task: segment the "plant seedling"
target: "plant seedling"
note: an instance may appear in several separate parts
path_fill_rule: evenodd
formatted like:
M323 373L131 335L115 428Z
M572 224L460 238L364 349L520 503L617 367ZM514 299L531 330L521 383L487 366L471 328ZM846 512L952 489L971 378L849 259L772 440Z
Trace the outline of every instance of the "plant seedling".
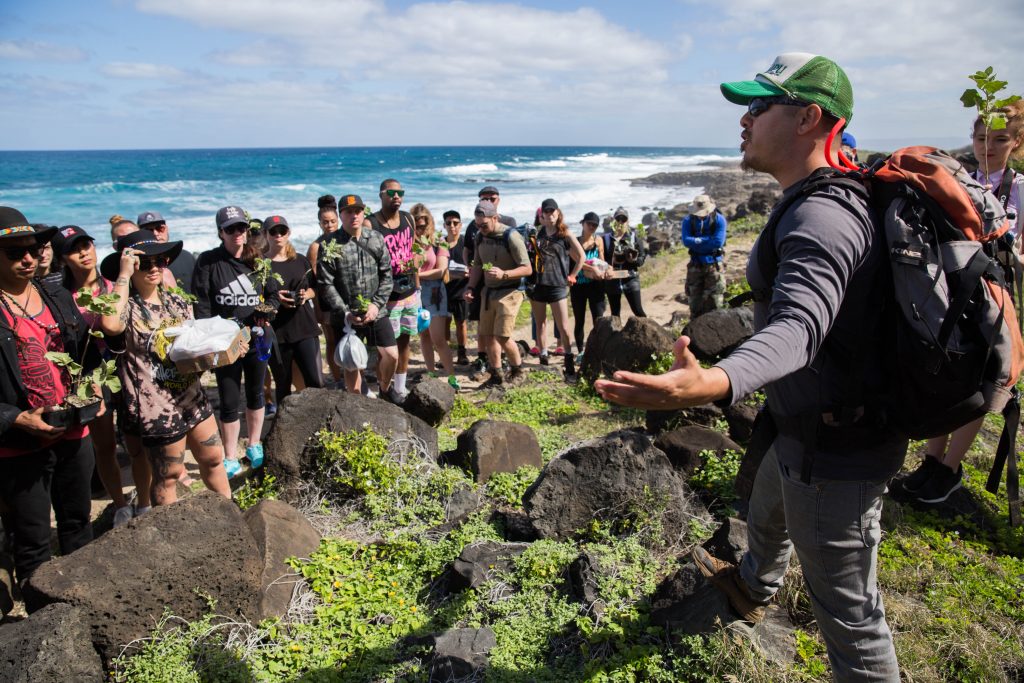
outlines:
M1005 130L1007 123L1005 115L999 110L1019 100L1021 96L1013 95L1003 98L997 98L997 94L1006 88L1008 82L996 79L992 65L985 69L968 76L976 84L977 88L969 88L965 90L960 99L964 107L976 109L986 129L985 146L986 152L988 148L988 131ZM990 175L986 153L985 159L978 161L985 164L984 172L986 176Z
M366 312L371 304L371 300L365 297L360 294L355 297L355 303L353 308L353 312L361 315Z

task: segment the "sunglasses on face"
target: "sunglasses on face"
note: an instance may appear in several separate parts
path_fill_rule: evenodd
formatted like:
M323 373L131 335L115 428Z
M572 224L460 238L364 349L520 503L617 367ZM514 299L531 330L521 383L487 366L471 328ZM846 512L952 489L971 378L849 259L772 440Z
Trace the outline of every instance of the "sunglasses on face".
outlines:
M748 104L748 112L752 118L756 118L767 111L773 104L778 104L788 106L794 106L803 107L808 106L808 103L786 96L776 96L774 97L753 98Z
M384 191L387 196L391 198L398 197L404 197L405 191L401 189L389 189Z
M154 257L143 257L139 259L139 270L145 272L154 268L163 269L167 267L170 261L168 257L164 256L156 256Z
M276 226L269 228L267 232L270 236L279 237L288 235L290 231L288 227L280 226Z
M238 235L246 233L250 229L248 224L242 224L240 223L227 226L221 229L223 233L229 235Z
M13 261L21 261L27 253L34 259L38 261L45 245L35 244L37 245L4 247L2 250L8 260Z
M453 226L460 225L462 221L458 220L448 220L443 223L447 226Z

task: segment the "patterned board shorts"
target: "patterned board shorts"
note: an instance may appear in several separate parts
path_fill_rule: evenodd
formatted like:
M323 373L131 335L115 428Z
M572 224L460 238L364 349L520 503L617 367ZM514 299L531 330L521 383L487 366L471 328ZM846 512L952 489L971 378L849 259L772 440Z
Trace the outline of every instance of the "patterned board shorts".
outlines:
M421 304L419 289L407 297L394 301L389 301L386 305L390 322L396 338L404 334L414 336L418 334L418 317Z

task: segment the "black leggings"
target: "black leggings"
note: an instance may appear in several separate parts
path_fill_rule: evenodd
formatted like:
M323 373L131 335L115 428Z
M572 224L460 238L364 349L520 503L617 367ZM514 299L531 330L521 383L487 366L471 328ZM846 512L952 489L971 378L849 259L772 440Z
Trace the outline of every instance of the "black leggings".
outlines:
M246 405L247 409L254 410L263 408L265 404L263 391L267 362L258 360L256 352L252 351L230 365L220 367L215 369L219 397L220 401L219 414L222 423L231 423L239 421L239 408L240 387L244 373Z
M634 276L627 279L619 280L610 280L606 282L606 291L612 317L619 317L621 310L621 300L620 295L624 295L634 316L639 317L647 317L642 307L640 282L638 276Z
M586 308L589 303L592 320L596 323L596 319L604 315L605 309L605 283L598 281L590 281L585 283L577 283L570 288L570 298L574 323L574 335L578 350L582 353L584 346L584 339L583 335L585 323Z
M0 498L10 514L5 514L5 532L13 533L14 544L15 578L21 583L51 557L50 535L51 505L56 517L58 543L62 555L68 554L92 541L90 482L95 460L91 436L77 440L62 440L33 453L0 459Z
M319 337L310 337L292 342L284 342L278 341L276 352L271 356L270 367L275 383L275 396L278 403L291 393L291 389L293 373L293 360L298 366L306 388L321 388L323 384Z

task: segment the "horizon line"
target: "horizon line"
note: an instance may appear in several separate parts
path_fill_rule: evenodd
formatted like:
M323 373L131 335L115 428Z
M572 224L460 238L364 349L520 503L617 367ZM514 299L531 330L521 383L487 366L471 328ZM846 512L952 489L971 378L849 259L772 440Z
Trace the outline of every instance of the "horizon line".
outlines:
M515 144L449 145L426 144L422 145L381 145L339 146L335 145L321 146L304 145L296 146L216 147L123 148L34 149L0 149L0 153L53 153L76 152L157 152L180 151L230 151L253 150L323 150L340 149L344 150L363 149L428 149L432 148L455 149L484 148L558 149L594 149L607 150L630 149L671 149L722 150L733 149L732 147L663 145L557 145ZM734 151L739 154L738 146Z

